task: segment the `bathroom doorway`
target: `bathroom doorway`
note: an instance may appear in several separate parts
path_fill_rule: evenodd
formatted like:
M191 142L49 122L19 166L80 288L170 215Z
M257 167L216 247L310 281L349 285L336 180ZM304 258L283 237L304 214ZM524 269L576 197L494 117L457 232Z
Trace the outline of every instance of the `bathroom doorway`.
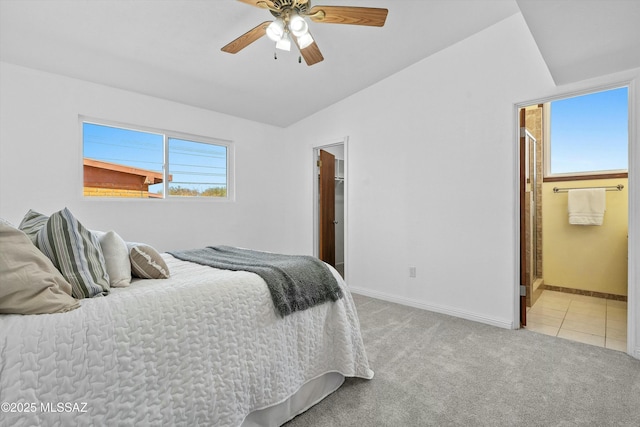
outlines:
M314 147L314 203L314 255L331 265L345 278L347 253L346 249L347 189L346 181L347 137L342 140L317 147Z
M627 352L628 238L628 166L629 136L628 87L623 86L521 107L518 111L520 164L520 299L521 325L533 331ZM580 223L575 201L588 193L588 197L600 197L602 212L587 212L586 216L601 219L587 225Z

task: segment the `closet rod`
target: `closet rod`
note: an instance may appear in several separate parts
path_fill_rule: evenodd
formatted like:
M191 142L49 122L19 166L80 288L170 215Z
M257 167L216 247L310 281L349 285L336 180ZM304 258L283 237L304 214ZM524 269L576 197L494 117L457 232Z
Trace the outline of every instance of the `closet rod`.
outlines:
M591 187L588 188L603 188L607 190L605 191L621 191L624 187L624 185L620 184L616 186L611 186ZM554 193L565 192L569 190L580 189L586 189L584 188L575 188L577 187L569 188L562 188L554 187L553 190Z

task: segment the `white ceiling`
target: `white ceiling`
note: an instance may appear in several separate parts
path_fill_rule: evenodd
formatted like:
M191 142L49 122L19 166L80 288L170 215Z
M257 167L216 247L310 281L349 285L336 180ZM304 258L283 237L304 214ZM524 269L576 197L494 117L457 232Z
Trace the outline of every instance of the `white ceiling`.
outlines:
M560 85L629 69L640 67L640 0L559 0L551 1L529 0L517 0L518 5L545 61L556 83Z
M273 18L268 11L231 0L91 0L0 0L0 60L175 101L261 122L284 127L304 118L514 14L522 12L554 79L560 84L640 66L640 0L343 0L318 0L312 4L382 7L390 9L386 24L383 28L313 23L309 26L324 56L324 61L311 67L298 62L298 54L279 52L275 61L273 43L264 37L235 55L221 52L221 47L258 24Z

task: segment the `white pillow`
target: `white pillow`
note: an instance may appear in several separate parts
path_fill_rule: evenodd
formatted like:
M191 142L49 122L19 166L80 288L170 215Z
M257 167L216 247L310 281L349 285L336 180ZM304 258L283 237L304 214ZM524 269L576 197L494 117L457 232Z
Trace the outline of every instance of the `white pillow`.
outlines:
M92 230L92 233L97 236L105 259L107 273L109 277L110 287L129 287L132 278L131 271L131 265L129 257L129 251L126 243L116 232L112 231L104 232Z

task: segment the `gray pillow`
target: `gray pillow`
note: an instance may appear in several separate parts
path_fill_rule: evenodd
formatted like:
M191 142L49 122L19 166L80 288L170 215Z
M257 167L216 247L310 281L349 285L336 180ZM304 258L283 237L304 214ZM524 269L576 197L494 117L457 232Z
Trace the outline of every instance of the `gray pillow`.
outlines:
M56 313L69 311L79 307L79 302L71 296L71 286L45 255L33 245L29 237L23 232L9 225L5 221L0 221L0 275L0 313L7 314L33 314Z

